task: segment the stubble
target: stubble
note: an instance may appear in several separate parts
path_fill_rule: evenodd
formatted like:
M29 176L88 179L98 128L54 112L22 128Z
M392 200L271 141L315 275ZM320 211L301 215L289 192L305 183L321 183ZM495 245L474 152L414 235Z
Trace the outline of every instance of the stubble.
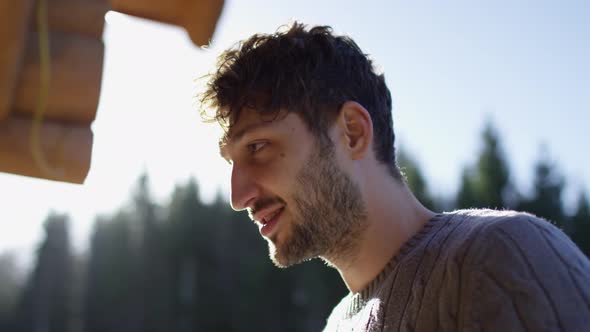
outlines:
M337 166L333 146L322 146L318 144L302 168L297 174L293 197L294 207L294 219L292 223L290 236L278 248L273 242L269 241L270 256L276 266L281 267L286 267L321 256L326 262L343 261L350 260L356 253L361 235L367 226L367 214L360 190L356 184Z

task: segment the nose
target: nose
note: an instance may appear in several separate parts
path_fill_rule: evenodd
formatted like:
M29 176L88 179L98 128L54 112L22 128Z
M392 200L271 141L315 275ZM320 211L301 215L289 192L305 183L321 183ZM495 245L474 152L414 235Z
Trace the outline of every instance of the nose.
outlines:
M231 207L236 211L243 210L251 206L259 194L259 190L251 174L243 167L239 167L234 163L232 167L231 180Z

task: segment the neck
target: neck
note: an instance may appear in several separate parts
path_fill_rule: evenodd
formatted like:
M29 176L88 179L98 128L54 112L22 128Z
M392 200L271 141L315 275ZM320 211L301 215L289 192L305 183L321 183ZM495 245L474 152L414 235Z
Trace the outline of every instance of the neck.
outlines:
M377 178L368 176L366 182L364 194L367 211L367 226L360 238L354 256L332 260L328 257L324 257L331 265L335 266L340 273L349 290L354 293L362 291L384 268L387 264L397 253L404 243L421 230L425 223L436 214L427 209L418 201L404 184L390 177L387 181L383 181L383 177Z

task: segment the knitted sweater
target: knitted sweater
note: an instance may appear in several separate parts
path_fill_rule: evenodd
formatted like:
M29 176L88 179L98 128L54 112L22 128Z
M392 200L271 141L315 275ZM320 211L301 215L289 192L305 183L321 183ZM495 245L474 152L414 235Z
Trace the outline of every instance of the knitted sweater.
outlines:
M590 262L564 233L546 221L527 214L508 211L476 210L463 210L438 215L427 222L422 230L405 243L379 275L361 292L349 294L333 309L324 331L590 331Z

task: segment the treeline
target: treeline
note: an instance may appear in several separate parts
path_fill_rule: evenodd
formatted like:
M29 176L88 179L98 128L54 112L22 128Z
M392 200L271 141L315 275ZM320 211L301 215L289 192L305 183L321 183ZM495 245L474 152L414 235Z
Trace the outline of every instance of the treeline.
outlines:
M397 155L409 185L420 201L430 208L437 211L447 211L456 209L477 208L510 209L528 212L544 218L551 222L568 234L586 255L590 256L590 205L586 192L580 191L573 212L568 214L564 206L563 193L566 186L566 178L560 171L558 165L548 155L547 151L543 151L533 166L533 174L532 189L529 193L525 193L516 186L497 131L492 125L488 124L483 131L481 139L481 147L476 161L463 169L459 186L455 196L451 201L435 196L428 190L426 182L417 164L403 151Z
M38 250L36 265L19 295L11 294L12 302L4 304L5 310L0 310L0 331L54 331L58 332L81 331L94 332L175 331L317 331L323 327L326 315L346 291L336 272L317 260L285 271L275 268L268 257L268 249L248 215L232 212L225 199L218 198L210 205L201 201L195 180L176 187L168 204L159 204L151 198L147 176L141 176L129 204L112 215L97 217L91 237L88 253L81 258L71 252L68 233L69 218L65 215L50 214L44 223L46 235Z
M256 228L244 213L231 212L225 200L219 197L211 204L204 204L200 198L197 184L193 181L177 186L167 203L157 203L150 194L148 177L144 175L139 180L128 204L110 216L97 216L87 254L81 255L72 253L68 235L69 216L50 212L45 222L45 238L39 246L34 266L23 284L14 271L14 263L9 255L0 255L0 331L96 332L191 331L316 331L322 329L329 311L347 291L336 272L317 260L285 270L275 268L268 257L268 251ZM515 186L496 131L490 125L484 130L481 150L475 163L464 168L456 197L446 200L432 194L418 166L406 152L399 152L399 159L410 187L427 206L437 211L476 207L507 208L523 210L545 217L563 229L588 256L590 252L590 209L588 199L581 192L575 211L568 215L562 204L562 193L566 184L556 165L546 158L540 158L535 165L533 189L529 195L522 194Z

